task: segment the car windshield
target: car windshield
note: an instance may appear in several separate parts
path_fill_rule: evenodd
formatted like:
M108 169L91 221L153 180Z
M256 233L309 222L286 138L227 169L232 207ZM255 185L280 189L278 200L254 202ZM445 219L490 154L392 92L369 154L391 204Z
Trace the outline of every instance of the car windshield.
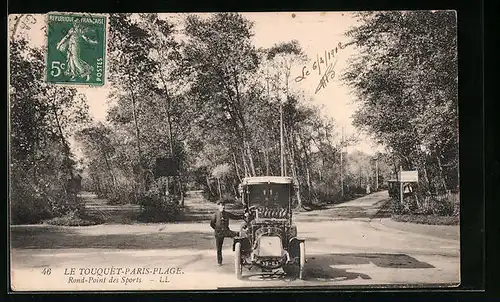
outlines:
M248 185L247 189L249 194L249 206L263 206L269 208L288 208L289 201L290 195L290 186L287 184L257 184L253 185Z

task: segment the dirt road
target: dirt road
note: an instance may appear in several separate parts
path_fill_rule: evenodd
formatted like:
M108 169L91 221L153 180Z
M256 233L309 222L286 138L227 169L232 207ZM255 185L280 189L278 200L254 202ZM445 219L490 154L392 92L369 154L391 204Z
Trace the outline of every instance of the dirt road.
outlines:
M438 284L448 286L459 283L459 231L457 226L432 226L432 232L428 226L399 223L377 214L387 196L387 192L379 192L324 210L300 213L295 216L300 236L306 239L307 260L304 280L291 279L281 275L263 275L258 271L244 271L244 280L237 280L233 275L233 257L230 238L224 242L224 265L220 267L216 265L213 234L206 221L159 224L108 224L86 227L56 227L43 225L29 226L13 226L11 234L12 246L11 260L13 286L19 290L99 290L160 290L205 289L241 287L332 286L336 287L392 284L415 286ZM232 228L237 229L239 222L231 221ZM209 211L211 206L204 205Z

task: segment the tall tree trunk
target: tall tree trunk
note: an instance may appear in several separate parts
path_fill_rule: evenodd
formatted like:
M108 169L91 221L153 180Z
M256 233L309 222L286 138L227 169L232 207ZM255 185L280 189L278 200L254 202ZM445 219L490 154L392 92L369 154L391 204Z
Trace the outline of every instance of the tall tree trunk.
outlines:
M169 139L168 137L169 147L170 158L175 159L174 152L173 142L174 140L172 128L173 127L172 123L170 110L171 104L171 98L168 92L166 84L162 74L160 71L160 77L162 81L164 86L165 96L165 110L167 121L167 128ZM180 180L178 179L181 177L175 177L175 176L172 178L176 178L173 183L173 191L174 197L176 194L176 182L180 184L178 184L180 194L182 201L181 201L183 206L183 200L182 185Z
M284 135L287 141L289 148L286 149L288 149L290 154L286 157L289 158L290 163L292 172L292 178L296 180L298 184L296 192L297 202L298 202L297 207L298 208L302 207L302 202L301 195L300 190L301 192L301 184L297 174L295 162L294 157L295 159L294 153L293 146L291 146L291 133L287 134L286 128L284 128Z
M230 114L232 122L238 137L238 139L241 139L243 143L243 159L247 157L249 162L250 176L255 176L255 168L252 154L250 148L249 142L251 141L250 136L246 128L246 125L244 117L242 113L240 104L241 104L237 74L234 73L232 74L234 83L228 82L220 73L219 75L222 85L227 96L229 101L226 100L225 104L227 105L228 109L228 113ZM236 99L233 98L233 91L229 87L229 85L234 85L236 97ZM246 162L244 159L244 164L246 167ZM248 171L246 169L245 173L246 175Z
M234 184L234 180L231 184L231 186L233 190L234 196L237 197L238 197L238 193Z
M245 156L244 148L242 148L241 150L242 162L243 160L244 173L245 177L249 176L248 170L248 166L246 161Z
M184 193L185 193L184 182L181 181L183 180L180 180L179 187L180 187L181 199L181 206L185 207L184 206L185 202L185 198ZM179 178L181 179L183 178Z
M306 145L304 141L302 140L300 140L305 159L305 165L306 169L308 191L309 197L311 197L312 189L312 184L310 174L310 170L311 162Z
M240 174L239 171L238 165L236 159L235 153L233 151L232 154L233 162L235 169L239 182L241 182L242 179Z
M444 176L442 167L440 158L440 154L438 150L436 157L438 165L440 179L443 187L444 192L446 193L447 191L447 187L446 178Z
M218 177L217 180L218 186L219 198L222 199L222 193L220 180Z
M128 75L129 81L129 87L132 103L132 107L134 124L136 135L137 144L138 164L139 175L138 175L140 179L139 183L141 187L143 186L146 187L146 181L144 176L142 172L143 165L142 158L142 154L140 136L140 130L138 124L138 115L136 111L136 101L134 92L132 86L133 85L132 80L130 74ZM137 189L136 187L136 194L137 192L138 194ZM140 190L141 188L138 188Z
M184 205L185 200L184 195L184 182L182 181L183 179L181 171L182 170L180 166L179 169L179 174L177 178L178 184L178 188L180 196L181 204L182 208Z
M362 170L363 169L359 168L359 174L358 178L359 182L359 187L362 187Z
M112 180L113 190L117 189L116 188L116 180L114 175L113 170L110 165L109 162L108 158L106 154L104 154L105 163L110 174Z
M269 145L268 138L266 138L266 143L264 151L264 158L266 169L266 175L268 176L270 175L270 171L269 154Z
M168 129L169 141L170 155L173 159L175 157L174 155L173 142L175 138L174 137L172 129L173 128L173 124L171 119L171 115L170 111L172 99L169 93L164 75L160 65L159 71L161 80L163 85L165 96L165 111L167 119ZM181 173L180 174L180 170L176 180L181 200L181 205L184 206L184 186ZM175 186L176 182L174 182L174 187L173 191L175 196Z
M66 140L60 123L59 118L57 111L57 110L54 105L52 108L55 117L56 123L58 129L61 142L64 152L64 162L70 178L70 185L74 178L73 169L72 165L70 161L71 153L69 146ZM66 182L64 188L66 194L72 193L68 191L70 188Z
M281 100L279 100L280 104L279 103L280 121L280 166L281 176L286 176L284 157L284 132L283 113L283 106L281 102Z
M423 165L423 173L424 179L426 183L426 190L427 194L431 195L431 184L428 177L427 159L424 159Z
M101 185L99 176L97 174L95 177L95 183L96 187L97 195L102 195Z
M212 194L213 196L213 194L209 178L210 177L206 176L206 181L209 192L210 197Z
M132 102L133 117L135 130L136 134L137 146L138 159L139 165L143 166L142 165L142 154L140 138L140 130L138 124L138 118L136 110L136 102L135 95L131 86L129 86L130 93ZM132 85L131 79L129 74L129 81L130 81L129 85Z
M168 125L169 141L169 147L170 155L173 160L175 159L174 155L173 146L172 126L172 124L169 109L168 111L167 109L167 121ZM173 186L172 190L175 197L176 194L176 182L180 182L179 181L178 177L174 176L171 177L175 180L173 180ZM168 107L170 106L168 105L167 105Z
M250 144L252 141L251 137L247 129L246 123L241 111L237 111L236 114L237 112L238 119L241 125L242 136L243 140L243 147L247 156L249 161L249 165L251 176L256 176L255 167L251 149ZM238 105L239 103L239 97L238 99Z
M309 167L306 167L307 184L308 188L308 195L311 200L312 193L312 191L311 188L312 190L311 179L310 174Z
M256 176L255 167L251 150L250 145L247 140L247 142L245 142L245 147L248 159L249 159L250 168L251 176Z

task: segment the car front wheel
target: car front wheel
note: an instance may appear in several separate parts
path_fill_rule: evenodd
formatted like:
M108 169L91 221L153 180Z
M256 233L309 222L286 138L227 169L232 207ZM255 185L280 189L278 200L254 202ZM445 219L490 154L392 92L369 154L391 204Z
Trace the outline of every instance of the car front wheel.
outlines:
M304 280L304 272L306 256L305 255L305 244L304 242L300 242L299 247L299 269L299 279Z
M235 245L235 275L237 279L241 279L242 275L241 253L241 243L239 242L238 241Z

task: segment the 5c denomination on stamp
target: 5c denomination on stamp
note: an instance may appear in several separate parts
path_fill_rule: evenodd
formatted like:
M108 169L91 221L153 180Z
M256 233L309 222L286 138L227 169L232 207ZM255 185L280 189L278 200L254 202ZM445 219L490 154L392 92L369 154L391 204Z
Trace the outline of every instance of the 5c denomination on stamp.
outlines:
M104 85L105 75L106 35L106 17L96 15L62 14L52 13L48 14L47 25L47 57L46 76L47 82L61 84L73 84L96 85L100 86Z

